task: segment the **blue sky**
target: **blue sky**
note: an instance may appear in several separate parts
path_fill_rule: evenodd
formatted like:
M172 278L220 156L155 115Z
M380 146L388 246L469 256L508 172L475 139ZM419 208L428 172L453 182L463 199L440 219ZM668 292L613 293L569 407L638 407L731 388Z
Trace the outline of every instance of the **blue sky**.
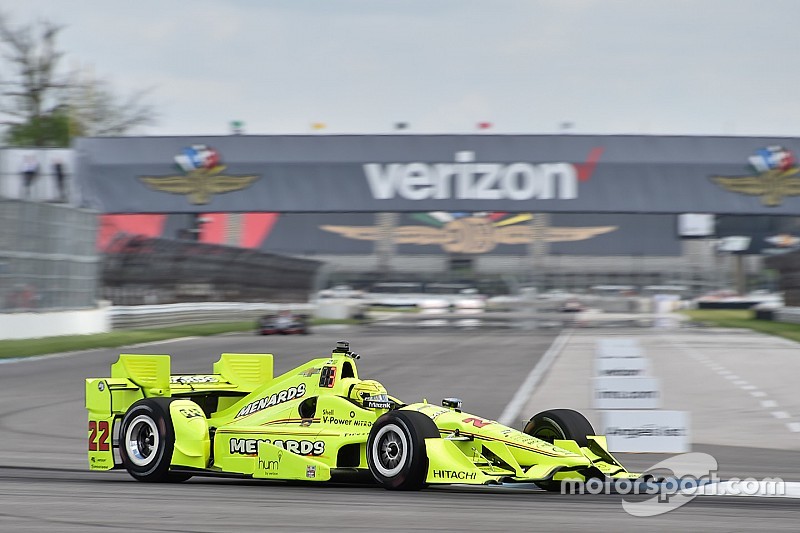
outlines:
M262 0L139 0L135 2L114 0L0 0L0 9L20 23L43 18L65 25L60 41L65 67L83 69L111 82L119 94L152 87L150 101L160 111L159 123L139 133L162 135L227 134L231 119L243 120L247 134L308 133L313 122L326 123L326 133L389 133L398 120L410 123L410 133L471 133L479 122L491 121L495 133L555 133L568 121L574 133L800 136L800 72L797 57L800 46L800 2L789 0L403 0Z

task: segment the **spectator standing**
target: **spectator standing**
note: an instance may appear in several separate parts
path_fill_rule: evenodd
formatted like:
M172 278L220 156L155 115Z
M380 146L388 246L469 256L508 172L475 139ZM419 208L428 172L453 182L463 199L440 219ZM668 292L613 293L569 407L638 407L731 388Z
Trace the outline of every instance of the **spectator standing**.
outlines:
M63 203L67 201L67 195L66 186L64 165L61 159L58 158L53 161L53 173L56 180L56 184L59 196L58 201Z
M33 184L38 176L39 164L34 154L29 154L24 157L21 170L22 176L22 183L23 187L21 196L25 199L31 199L31 189Z

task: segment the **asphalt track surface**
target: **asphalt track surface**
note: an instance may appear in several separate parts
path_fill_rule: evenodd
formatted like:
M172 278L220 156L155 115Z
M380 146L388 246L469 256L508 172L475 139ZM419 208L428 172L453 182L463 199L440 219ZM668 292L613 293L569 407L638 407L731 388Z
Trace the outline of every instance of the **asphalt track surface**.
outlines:
M700 497L669 513L646 518L631 517L622 508L623 495L555 495L531 488L438 487L412 493L386 491L379 487L354 485L311 485L198 477L179 485L139 484L123 472L93 473L86 469L86 417L83 407L83 378L106 375L119 350L97 350L47 358L0 364L0 531L113 531L117 530L193 532L307 530L316 529L402 531L429 530L519 531L654 530L701 530L706 531L797 530L797 500L778 498ZM551 344L557 332L469 330L394 331L354 328L290 337L260 337L245 334L176 341L122 350L131 353L164 353L172 355L174 373L206 373L221 351L275 353L275 374L291 369L311 358L326 355L339 338L347 338L363 357L359 362L360 376L381 380L392 393L409 402L424 397L435 403L443 396L461 396L468 411L490 418L498 417L534 365ZM799 452L732 447L695 448L716 455L723 475L784 475L787 480L800 481ZM630 465L643 467L653 463L653 458L630 457Z

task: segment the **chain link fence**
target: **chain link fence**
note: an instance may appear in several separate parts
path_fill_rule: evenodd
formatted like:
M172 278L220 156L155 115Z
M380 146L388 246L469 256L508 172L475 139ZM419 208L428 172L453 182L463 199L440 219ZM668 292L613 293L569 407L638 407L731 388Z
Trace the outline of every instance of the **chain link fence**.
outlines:
M7 312L20 311L69 309L93 307L97 294L97 279L100 260L95 248L97 225L97 213L68 206L25 201L0 199L0 310Z

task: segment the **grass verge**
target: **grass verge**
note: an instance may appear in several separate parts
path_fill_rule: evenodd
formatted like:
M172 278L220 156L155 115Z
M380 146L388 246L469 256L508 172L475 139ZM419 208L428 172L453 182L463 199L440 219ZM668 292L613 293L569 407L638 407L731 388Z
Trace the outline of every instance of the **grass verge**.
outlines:
M55 353L114 347L186 337L207 336L231 332L254 331L254 321L233 322L202 324L150 329L122 330L99 334L49 337L36 339L0 340L0 359L7 358L25 357ZM335 320L313 319L311 325L341 324L358 323L354 320Z
M744 328L789 339L800 343L800 324L794 324L755 319L753 310L687 310L682 312L695 321L707 325L719 327Z

